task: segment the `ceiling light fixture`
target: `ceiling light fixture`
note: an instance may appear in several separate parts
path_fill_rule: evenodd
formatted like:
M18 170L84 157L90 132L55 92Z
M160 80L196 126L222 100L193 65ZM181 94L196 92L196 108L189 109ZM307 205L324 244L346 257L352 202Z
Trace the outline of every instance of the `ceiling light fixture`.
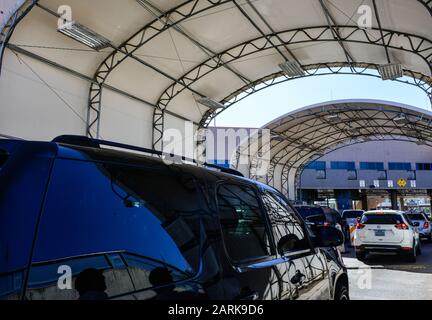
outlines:
M387 65L382 65L378 67L378 71L380 75L383 80L395 80L399 78L403 77L404 73L403 72L403 68L401 64L385 64Z
M300 64L295 61L287 61L279 65L280 68L286 76L291 77L297 77L305 75L305 71L303 69L300 65Z
M329 114L331 115L327 116L327 120L330 122L334 123L337 122L338 122L342 119L338 116L340 115L334 114Z
M57 31L85 45L93 49L98 51L111 46L111 42L109 40L75 21L71 21L63 24L62 26L57 29Z
M196 100L198 103L203 105L213 110L224 109L225 107L223 104L212 99L207 97L200 97L202 98L197 98Z
M393 121L395 124L399 125L403 125L409 123L409 120L405 114L400 114L400 115L394 118Z

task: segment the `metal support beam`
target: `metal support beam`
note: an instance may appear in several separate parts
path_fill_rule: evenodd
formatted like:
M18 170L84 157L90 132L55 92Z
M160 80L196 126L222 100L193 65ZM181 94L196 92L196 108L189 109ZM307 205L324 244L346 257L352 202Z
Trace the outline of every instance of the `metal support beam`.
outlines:
M33 0L25 0L21 7L13 14L11 16L1 30L0 35L0 73L1 75L2 64L3 60L4 52L9 41L17 25L32 9L36 5L37 1Z
M164 16L164 12L148 0L141 0L143 6L146 5L146 10L162 23L166 24L168 26L173 25L173 29L184 36L200 49L210 58L214 59L215 62L218 63L214 57L216 53L201 43L197 40L188 32L178 25L171 19L168 16L165 23L160 17ZM232 67L227 64L224 64L224 67L231 72L247 85L251 83L251 80L250 80Z
M376 0L373 0L373 4L375 12L376 19L380 30L382 41L383 39L383 45L385 49L387 60L389 64L391 63L391 59L390 56L389 51L385 43L383 36L384 36L383 34L381 22L378 9L377 7Z
M230 94L221 101L225 108L218 110L212 110L206 113L200 123L200 126L206 127L219 115L237 103L247 98L252 95L270 87L298 79L299 78L289 78L285 77L281 71L276 73L256 80L251 88L241 88ZM323 76L339 74L344 75L359 75L378 78L382 78L372 71L378 69L379 65L367 63L359 63L353 64L354 68L350 70L343 70L350 66L345 62L334 62L332 63L326 63L303 66L307 73L302 78L317 76ZM428 97L432 109L432 78L424 75L407 70L403 72L410 80L400 79L392 80L397 82L417 87L425 93Z
M134 58L133 54L150 41L169 29L194 16L221 5L232 2L232 0L187 0L164 13L156 19L147 24L128 39L111 53L99 66L93 78L95 79L98 84L93 84L89 91L89 112L88 129L89 135L93 127L98 125L99 121L102 93L102 88L100 84L104 83L112 71L128 58ZM155 110L153 130L153 141L161 141L161 134L163 133L164 115L164 109ZM175 84L180 86L183 90L187 88L192 92L199 96L203 97L204 95L190 88L191 83L186 79L171 79ZM161 23L161 21L169 19L171 23ZM156 103L157 107L160 104Z
M328 25L330 28L334 38L338 42L344 53L349 64L355 63L355 61L352 56L346 48L342 40L342 38L338 30L340 28L339 27L326 5L325 6L324 0L319 0L320 3L325 15Z
M271 36L265 33L253 20L246 12L237 2L238 1L234 0L233 2L242 15L246 18L255 29L266 39L285 61L289 61L288 60L287 58L279 48L279 47L274 44L271 39Z

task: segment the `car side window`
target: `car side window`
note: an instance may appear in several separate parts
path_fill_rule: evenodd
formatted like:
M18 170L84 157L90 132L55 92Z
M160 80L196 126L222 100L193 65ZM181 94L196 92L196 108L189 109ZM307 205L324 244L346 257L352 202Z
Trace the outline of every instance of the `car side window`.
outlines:
M218 189L217 196L218 208L224 241L227 252L233 262L237 263L255 260L266 257L270 254L269 238L263 213L260 206L257 194L252 188L245 186L230 184L223 184Z
M285 244L283 248L277 248L283 250L284 254L295 254L306 250L310 250L309 242L304 229L303 223L297 216L289 204L285 200L275 193L267 191L265 191L262 198L272 226L272 229L276 244L281 243L281 239L290 241L283 241Z
M176 282L192 278L198 271L199 265L200 235L199 218L205 210L192 177L132 166L125 166L112 163L98 163L58 159L55 164L41 220L25 297L30 300L59 299L65 300L82 299L96 300L121 296L139 291L140 299L150 299L177 294Z

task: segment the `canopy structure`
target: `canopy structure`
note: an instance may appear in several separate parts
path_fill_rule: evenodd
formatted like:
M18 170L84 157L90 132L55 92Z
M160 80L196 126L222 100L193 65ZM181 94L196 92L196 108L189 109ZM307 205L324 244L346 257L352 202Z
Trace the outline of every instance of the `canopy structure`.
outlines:
M256 170L253 165L257 161L251 161L252 165L248 167L251 178L260 179L278 188L292 199L295 199L300 175L305 166L331 152L350 145L372 141L382 141L391 140L406 141L432 147L432 113L418 108L389 102L369 100L345 100L324 103L300 109L282 116L268 124L263 128L270 130L272 138L270 145L262 149L270 153L270 163L268 174L260 177L255 175Z
M161 149L165 130L172 128L184 128L184 121L193 121L195 129L207 127L213 118L242 99L269 86L298 78L327 74L356 74L380 77L376 70L390 64L408 77L395 80L419 87L432 99L432 0L199 0L72 0L21 0L22 4L3 29L1 36L2 74L0 92L2 98L1 125L8 135L51 137L59 133L87 134Z

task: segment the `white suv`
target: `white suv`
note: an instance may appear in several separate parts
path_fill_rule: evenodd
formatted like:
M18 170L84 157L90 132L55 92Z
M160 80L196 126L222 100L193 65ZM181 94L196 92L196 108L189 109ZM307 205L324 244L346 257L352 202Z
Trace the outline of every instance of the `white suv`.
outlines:
M417 255L421 254L421 246L418 232L417 231L418 223L413 223L406 214L400 211L386 210L380 211L369 211L364 213L357 225L354 234L354 244L357 260L364 261L368 253L381 254L399 254L405 258L408 262L415 262Z

